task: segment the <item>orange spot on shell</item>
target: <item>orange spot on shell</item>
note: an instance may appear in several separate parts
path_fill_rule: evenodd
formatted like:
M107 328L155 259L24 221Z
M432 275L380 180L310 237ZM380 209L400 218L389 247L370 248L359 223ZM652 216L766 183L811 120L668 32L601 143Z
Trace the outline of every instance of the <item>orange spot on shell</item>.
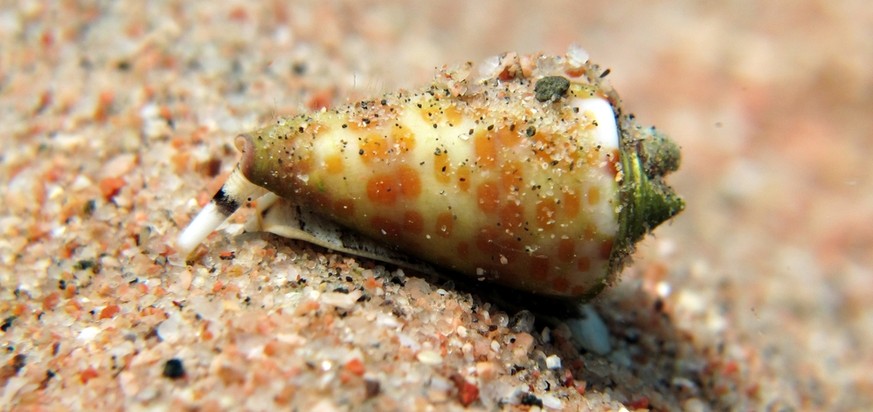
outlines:
M485 254L484 258L492 262L500 262L500 264L508 264L516 260L519 256L523 249L519 241L502 233L498 229L490 227L483 227L475 237L475 242L477 249Z
M449 161L449 156L445 153L441 153L434 156L434 172L436 180L441 183L449 183L451 178L450 179L451 167Z
M421 184L418 171L407 165L400 165L397 169L396 173L400 184L401 194L408 199L413 199L419 196L421 192Z
M586 240L594 240L597 234L597 230L594 226L594 225L589 223L585 228L584 232L584 236Z
M376 230L378 235L391 239L396 239L400 236L401 230L401 226L397 223L388 218L380 216L374 216L371 220L372 227Z
M499 251L496 242L498 233L495 229L488 227L483 227L475 237L476 246L480 251L493 256Z
M598 187L593 186L588 189L587 194L587 202L591 205L596 205L599 203L600 199L600 191Z
M395 180L391 176L385 175L378 175L369 179L367 183L367 195L370 200L377 204L392 205L396 202L398 195L397 185Z
M589 150L585 155L585 159L588 166L591 167L596 167L599 163L599 155L600 151L598 150Z
M433 124L437 121L434 119L435 111L430 109L431 108L422 108L418 110L421 117L423 121L429 124Z
M524 221L524 209L522 205L513 202L509 202L500 210L499 219L502 226L508 229L517 228L522 228Z
M468 257L469 253L469 244L463 241L458 243L457 249L458 257L461 259L465 259Z
M463 165L458 168L456 175L458 180L458 186L461 191L466 192L469 190L471 183L471 172L469 166Z
M369 134L361 145L360 149L362 150L361 157L364 163L369 164L375 161L385 161L388 157L389 145L386 139L382 136L375 134Z
M496 212L500 204L499 191L496 183L492 182L486 182L477 187L477 200L479 209L486 213L492 213Z
M286 170L292 173L305 174L309 173L312 169L312 162L310 158L303 158L291 163L285 161L285 165Z
M422 234L424 226L423 218L421 214L415 211L408 211L404 213L403 224L403 230L408 233L415 234Z
M335 215L340 216L349 216L353 214L355 209L354 207L354 203L352 199L339 199L334 204L334 211Z
M520 163L516 162L506 162L501 165L501 173L500 177L501 189L508 193L520 190L523 184L523 175Z
M461 118L461 113L459 109L453 105L444 109L444 113L446 121L450 124L455 126L459 125Z
M493 169L497 164L497 148L494 140L490 136L483 133L478 133L474 139L474 144L475 154L477 158L476 162L481 169Z
M574 192L566 192L563 197L562 204L562 209L564 216L570 219L574 218L579 215L580 209L580 203L579 196Z
M534 146L536 149L536 154L539 159L546 162L552 162L552 153L554 149L552 141L553 135L546 133L537 133L533 138L535 143Z
M510 148L519 144L522 140L518 132L510 130L510 128L502 128L493 133L494 140L498 142L501 148Z
M498 251L499 256L506 259L505 263L508 264L514 262L519 256L524 251L520 241L516 239L505 235L501 235L495 241ZM502 259L500 263L504 263Z
M367 183L367 194L369 199L376 203L386 205L393 205L401 197L408 199L413 199L419 196L421 192L421 185L420 178L417 171L408 165L402 165L397 167L393 173L388 173L376 175L370 178Z
M552 283L552 287L555 291L559 292L564 293L569 289L569 283L567 279L563 277L559 277L555 279L554 279Z
M601 243L599 251L601 258L605 259L609 259L612 252L613 246L613 239L606 239Z
M344 164L342 159L339 155L333 154L335 155L329 155L325 160L325 168L328 173L333 174L338 174L343 172L344 168Z
M547 256L532 256L531 259L530 273L535 279L544 280L549 277L550 262Z
M307 194L308 198L308 204L319 209L324 210L329 210L331 204L331 200L327 194L318 192L311 191Z
M415 135L411 131L407 130L400 130L396 129L392 135L394 141L401 154L402 153L406 153L414 149L416 144Z
M619 167L620 159L620 153L618 149L612 149L612 150L607 157L607 170L613 177L617 176L620 166Z
M560 260L564 262L570 262L575 255L575 249L576 245L574 239L560 239L558 247L558 256Z
M591 267L591 263L590 259L586 256L581 256L577 261L577 269L581 272L587 272L589 271Z
M550 198L546 198L536 205L536 219L538 226L543 228L554 225L556 218L556 202Z
M435 229L436 234L445 238L449 238L452 234L453 226L453 217L451 213L447 212L443 212L438 215L436 220Z

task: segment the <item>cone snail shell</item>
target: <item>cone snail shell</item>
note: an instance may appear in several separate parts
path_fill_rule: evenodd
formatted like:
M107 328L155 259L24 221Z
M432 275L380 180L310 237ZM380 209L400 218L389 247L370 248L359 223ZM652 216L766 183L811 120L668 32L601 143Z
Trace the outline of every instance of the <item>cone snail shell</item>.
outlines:
M268 192L364 238L371 239L389 249L448 270L538 294L571 298L586 298L595 295L614 279L643 235L684 208L684 203L663 181L663 176L679 168L679 149L672 141L652 128L639 126L631 115L622 114L617 93L603 80L605 73L576 49L563 56L520 56L510 53L491 59L477 70L470 64L438 71L434 83L415 92L402 91L335 109L281 119L237 138L236 146L243 153L235 173L178 240L179 250L188 253L247 198Z

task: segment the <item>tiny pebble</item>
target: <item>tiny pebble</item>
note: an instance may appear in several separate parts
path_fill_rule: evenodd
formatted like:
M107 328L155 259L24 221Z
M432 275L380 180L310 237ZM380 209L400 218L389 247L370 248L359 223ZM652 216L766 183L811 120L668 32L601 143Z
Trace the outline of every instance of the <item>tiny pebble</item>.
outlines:
M438 353L432 350L422 350L416 356L418 360L422 363L430 365L437 365L443 362L442 356Z
M528 392L522 395L520 401L521 405L536 406L543 407L543 401L534 394Z
M510 323L512 326L512 331L517 333L520 332L524 332L529 333L533 331L535 322L535 315L531 312L527 310L522 310L511 317Z
M682 405L682 410L686 412L704 412L708 411L707 405L701 400L697 398L691 398L684 401Z
M587 63L589 59L589 53L581 47L577 45L571 45L568 51L568 57L575 66L580 67Z
M558 100L568 92L570 85L570 83L568 79L561 76L547 76L537 81L535 88L535 96L538 101L542 102L551 101L553 102Z
M561 358L556 355L550 355L545 359L546 365L548 369L560 369L562 365Z
M173 314L157 326L156 331L161 340L172 343L180 339L182 335L179 315Z
M599 355L604 355L608 353L612 350L606 325L594 309L589 305L581 305L582 316L571 319L566 322L572 334L572 337L577 346L584 349Z
M89 341L93 340L96 336L100 334L100 329L96 327L86 327L78 334L78 339L84 341Z
M179 379L185 375L185 371L183 363L180 359L174 358L169 360L164 364L163 371L163 376L172 379Z
M668 297L672 291L671 286L669 282L661 281L656 284L656 292L659 297L664 298Z
M378 380L368 379L364 379L365 386L365 390L366 398L368 399L376 396L380 393L381 389L381 385Z
M682 410L686 412L705 412L709 410L705 403L699 399L695 398L685 399L685 402L682 402Z
M547 394L540 397L543 407L550 409L559 410L563 410L563 405L562 401L558 398L552 395Z
M679 388L684 388L690 390L697 390L697 385L691 380L687 378L681 377L674 377L671 381L672 385Z
M361 297L362 293L360 290L356 290L349 293L331 292L327 292L321 295L321 301L326 304L332 306L342 309L348 310L355 306L357 300Z

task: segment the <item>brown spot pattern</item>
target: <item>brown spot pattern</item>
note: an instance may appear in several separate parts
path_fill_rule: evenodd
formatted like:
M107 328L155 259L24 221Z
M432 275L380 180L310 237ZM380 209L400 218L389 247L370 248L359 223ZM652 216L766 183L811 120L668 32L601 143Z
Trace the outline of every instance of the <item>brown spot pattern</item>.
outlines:
M536 207L536 220L539 227L544 228L549 227L555 224L556 217L556 202L550 197L539 202Z
M325 168L328 173L333 174L341 174L344 170L344 166L342 158L337 154L328 156L325 160Z
M523 206L514 202L510 201L500 210L499 219L501 226L509 229L522 228L524 221L524 210Z
M496 183L488 181L478 186L477 191L477 200L479 209L488 214L492 214L496 212L500 205L499 191Z
M417 235L422 233L424 228L424 223L423 218L421 214L415 211L408 211L404 213L403 224L403 230L408 233Z
M452 235L453 225L453 215L448 212L443 212L438 215L436 221L435 226L435 230L436 234L442 237L447 238Z
M482 169L493 169L497 164L497 148L494 140L490 136L483 133L478 133L474 139L474 149L478 166Z
M571 239L560 239L558 247L558 255L559 259L563 262L570 262L575 255L575 241Z

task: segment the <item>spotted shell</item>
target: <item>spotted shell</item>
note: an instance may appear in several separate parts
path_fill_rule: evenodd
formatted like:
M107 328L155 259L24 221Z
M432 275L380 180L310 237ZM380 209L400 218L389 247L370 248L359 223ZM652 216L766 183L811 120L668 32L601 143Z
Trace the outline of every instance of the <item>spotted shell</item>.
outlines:
M263 229L350 252L397 262L397 253L441 268L537 294L574 298L591 297L611 282L643 235L684 208L684 204L663 181L664 175L679 168L678 146L652 128L640 127L632 116L621 113L618 96L604 80L605 74L576 49L563 56L504 54L476 68L469 64L439 71L433 83L419 91L393 93L340 108L286 118L238 137L235 144L243 154L235 173L179 239L179 248L187 254L246 198L268 192L294 208ZM379 245L369 249L358 246L358 239L373 240ZM322 229L313 230L302 216L312 216ZM288 222L292 229L282 230L283 222Z

